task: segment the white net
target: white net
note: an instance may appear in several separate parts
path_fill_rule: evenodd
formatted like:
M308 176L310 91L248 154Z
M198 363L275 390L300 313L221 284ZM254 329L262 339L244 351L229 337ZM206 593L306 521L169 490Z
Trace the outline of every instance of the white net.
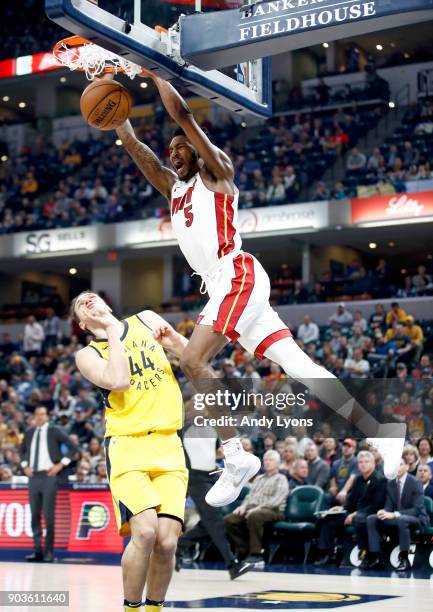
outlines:
M116 73L122 72L132 79L139 74L142 70L140 66L123 58L92 43L88 43L73 47L69 46L67 42L62 42L60 46L55 53L56 58L65 66L72 70L84 71L88 80L91 80L107 71Z

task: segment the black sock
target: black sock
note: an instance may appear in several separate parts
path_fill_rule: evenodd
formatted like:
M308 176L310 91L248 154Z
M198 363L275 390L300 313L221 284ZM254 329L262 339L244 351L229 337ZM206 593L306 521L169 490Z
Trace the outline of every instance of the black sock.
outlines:
M148 598L146 598L145 603L145 605L154 606L162 606L164 603L164 601L155 601Z
M135 602L130 602L129 600L125 599L124 600L124 606L127 606L131 608L139 608L142 606L142 602L141 601Z

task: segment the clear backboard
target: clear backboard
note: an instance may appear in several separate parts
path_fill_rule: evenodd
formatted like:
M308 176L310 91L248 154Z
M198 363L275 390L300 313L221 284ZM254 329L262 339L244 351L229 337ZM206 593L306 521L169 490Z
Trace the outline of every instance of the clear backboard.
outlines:
M184 86L201 97L206 98L237 113L249 113L263 117L272 115L271 70L271 58L259 59L208 71L200 69L188 62L181 56L180 43L180 24L182 15L195 13L197 7L202 11L238 10L245 3L241 0L183 0L176 2L168 0L46 0L45 6L48 17L72 33L83 37L95 44L155 72L175 85ZM215 39L224 41L224 30L211 33Z

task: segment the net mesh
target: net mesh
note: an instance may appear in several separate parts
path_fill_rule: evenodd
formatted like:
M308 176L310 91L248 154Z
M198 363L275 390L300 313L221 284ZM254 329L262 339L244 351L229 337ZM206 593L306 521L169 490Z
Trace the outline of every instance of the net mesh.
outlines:
M83 43L77 46L71 46L67 39L58 44L54 52L55 56L61 64L67 67L71 70L76 70L84 72L88 80L93 80L94 78L107 72L115 73L122 72L132 79L142 72L142 68L138 65L123 58L92 43Z

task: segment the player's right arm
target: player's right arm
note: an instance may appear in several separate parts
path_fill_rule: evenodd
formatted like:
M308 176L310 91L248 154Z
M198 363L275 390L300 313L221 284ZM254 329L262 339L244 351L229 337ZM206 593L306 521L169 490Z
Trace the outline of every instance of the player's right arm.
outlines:
M117 134L121 140L123 145L140 170L149 182L169 201L171 200L171 193L173 185L177 178L175 173L170 169L164 166L152 150L146 145L138 140L129 119L123 125L116 129Z
M114 326L107 329L109 359L105 360L90 346L84 348L76 354L76 363L81 374L96 386L105 389L115 391L125 391L130 387L129 380L130 376L127 362L122 344L119 337L119 330Z

